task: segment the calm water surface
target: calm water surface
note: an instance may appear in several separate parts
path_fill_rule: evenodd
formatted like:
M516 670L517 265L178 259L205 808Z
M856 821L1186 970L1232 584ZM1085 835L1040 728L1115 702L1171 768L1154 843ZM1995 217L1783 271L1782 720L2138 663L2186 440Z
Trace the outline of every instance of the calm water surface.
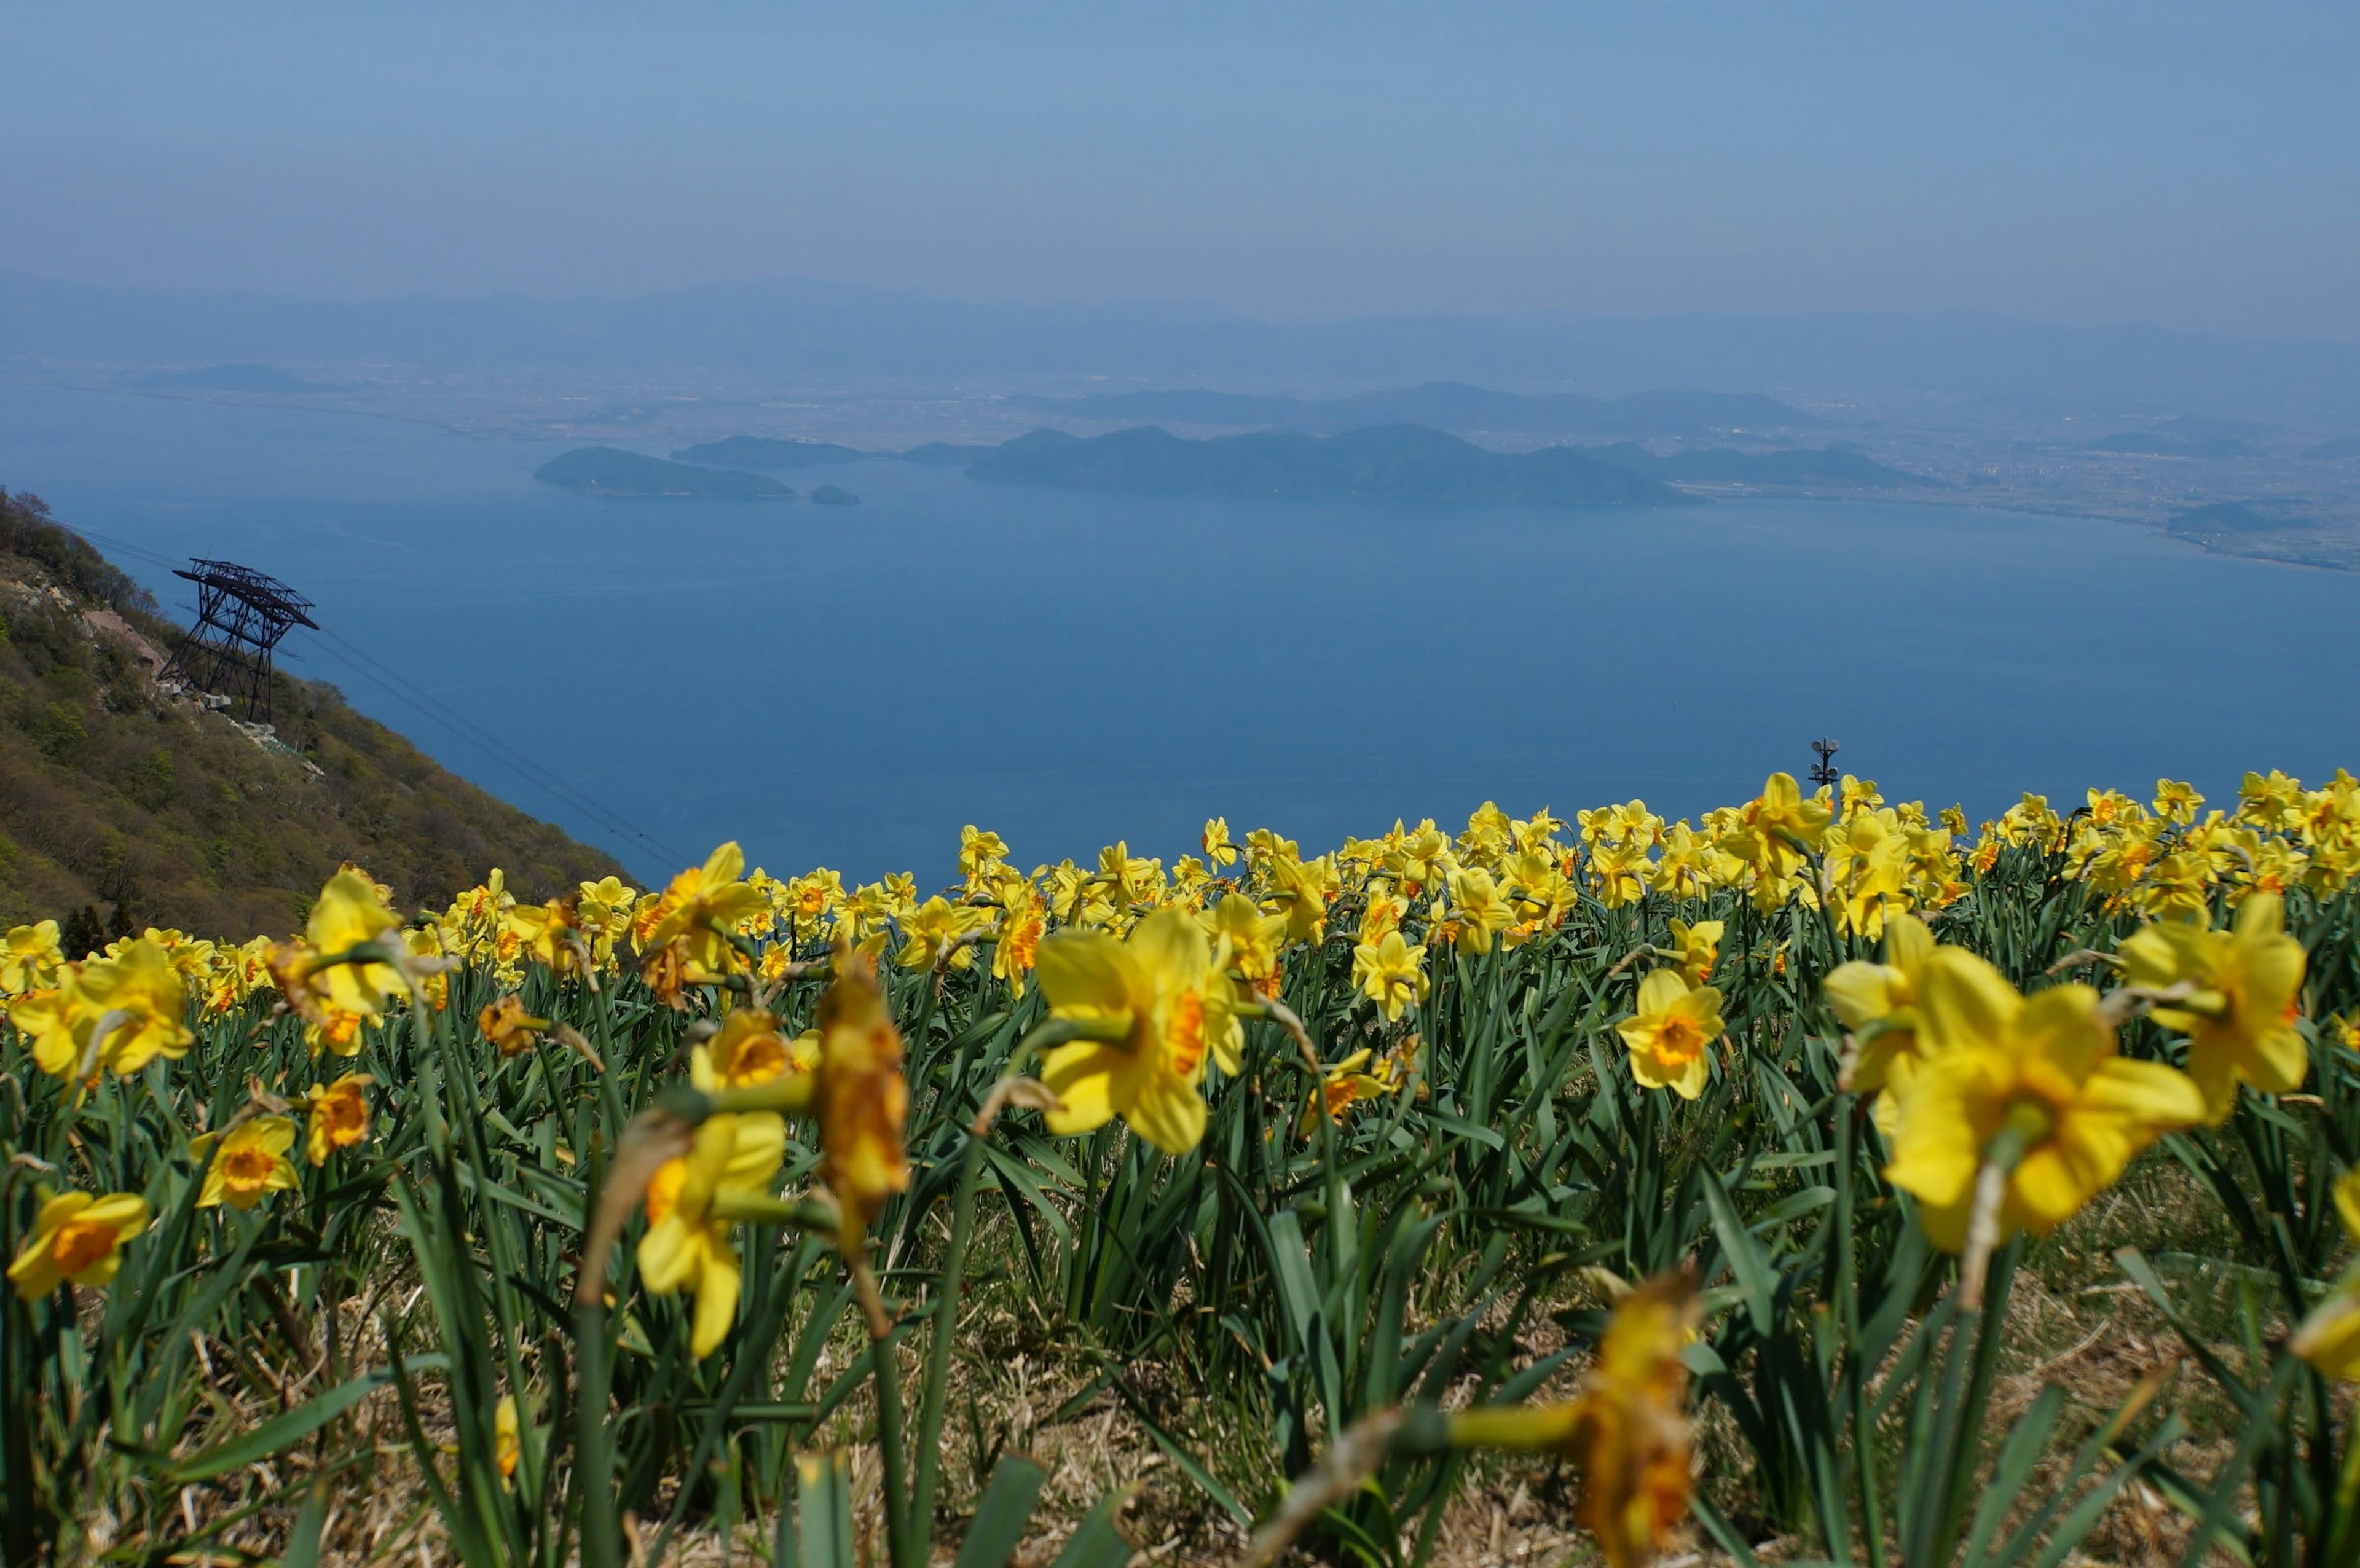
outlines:
M828 863L865 877L904 866L944 877L963 822L996 827L1025 861L1084 855L1120 835L1139 853L1178 854L1210 812L1324 845L1425 814L1454 822L1487 797L1518 812L1640 796L1677 814L1744 798L1772 768L1801 771L1819 734L1891 795L1994 811L2023 788L2071 794L2096 781L2143 790L2167 774L2223 795L2249 765L2316 776L2360 760L2360 576L2225 560L2124 525L1901 504L1748 501L1599 514L1107 496L982 486L954 472L883 463L814 472L861 495L863 506L594 500L547 491L529 474L559 448L349 416L91 394L0 379L0 484L43 493L63 520L167 554L224 556L277 574L319 603L316 616L662 844L613 834L307 633L290 637L289 669L332 682L464 775L614 851L644 877L733 835L775 871ZM169 608L187 604L186 583L131 561Z

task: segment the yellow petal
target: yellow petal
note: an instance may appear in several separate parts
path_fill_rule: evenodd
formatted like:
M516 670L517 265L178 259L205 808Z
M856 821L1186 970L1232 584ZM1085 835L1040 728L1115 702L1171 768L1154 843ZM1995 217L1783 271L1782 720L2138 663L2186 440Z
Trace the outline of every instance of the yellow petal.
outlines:
M1206 1104L1193 1087L1176 1074L1163 1070L1148 1073L1123 1116L1133 1130L1167 1154L1177 1156L1189 1152L1201 1142L1208 1118Z
M1885 934L1885 964L1905 975L1914 973L1932 952L1936 944L1930 930L1915 915L1902 914L1888 920Z
M1636 1004L1638 1013L1643 1017L1666 1011L1688 994L1688 987L1676 969L1659 968L1649 972L1640 983Z
M1901 971L1896 967L1856 960L1840 965L1826 976L1822 985L1828 1000L1840 1019L1848 1029L1858 1029L1894 1011L1898 1004L1895 994L1904 979Z
M741 1287L742 1265L726 1238L715 1237L706 1247L705 1265L696 1283L692 1354L700 1360L716 1348L735 1321Z
M1076 1041L1050 1049L1043 1056L1041 1081L1057 1098L1060 1105L1044 1116L1051 1132L1065 1136L1093 1131L1127 1107L1136 1098L1139 1084L1151 1069L1137 1055L1120 1047L1098 1041Z
M1930 1054L2005 1039L2024 1002L2012 985L1988 963L1959 948L1939 948L1926 959L1918 979L1918 1036Z
M1044 992L1053 1007L1089 1007L1114 1014L1136 1007L1146 987L1138 984L1135 967L1118 942L1101 932L1065 930L1043 939L1038 950L1035 967Z

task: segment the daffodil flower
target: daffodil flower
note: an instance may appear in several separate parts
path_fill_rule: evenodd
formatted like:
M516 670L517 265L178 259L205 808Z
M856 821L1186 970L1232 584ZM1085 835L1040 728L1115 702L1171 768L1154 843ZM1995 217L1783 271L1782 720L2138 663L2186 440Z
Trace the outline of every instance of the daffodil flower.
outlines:
M253 1117L224 1133L206 1134L190 1142L191 1157L202 1159L209 1149L213 1155L196 1203L200 1207L216 1206L225 1202L239 1210L250 1210L272 1191L292 1190L299 1184L298 1173L287 1155L296 1140L296 1125L287 1116L272 1115Z
M1410 948L1397 929L1388 931L1379 942L1360 943L1354 950L1353 980L1364 994L1375 1001L1388 1022L1396 1021L1407 1008L1426 1001L1432 983L1424 967L1424 950Z
M306 1130L305 1144L307 1160L314 1167L322 1166L333 1150L355 1147L366 1138L371 1121L365 1090L376 1082L372 1075L349 1072L328 1085L315 1085L308 1092L304 1104Z
M1374 1072L1367 1070L1374 1053L1371 1049L1363 1047L1325 1071L1317 1094L1306 1105L1300 1129L1306 1137L1315 1130L1323 1113L1330 1122L1340 1122L1350 1106L1362 1101L1379 1099L1396 1092L1400 1085L1394 1081L1395 1062L1390 1058L1377 1062Z
M2300 1087L2309 1069L2308 1050L2295 1024L2307 958L2300 942L2284 931L2283 899L2275 893L2256 893L2244 903L2230 931L2170 921L2148 925L2120 944L2130 983L2160 990L2186 984L2192 994L2153 1010L2157 1021L2189 1036L2188 1072L2205 1094L2208 1122L2217 1125L2226 1120L2241 1081L2267 1094L2289 1093Z
M185 1022L186 995L182 981L158 943L141 938L120 945L115 956L60 966L54 987L20 997L8 1008L10 1020L27 1037L38 1066L54 1075L87 1082L103 1068L125 1074L136 1073L158 1056L178 1059L195 1040Z
M1629 1050L1633 1080L1647 1088L1669 1088L1688 1100L1699 1097L1710 1075L1707 1045L1721 1033L1721 992L1710 986L1690 988L1675 968L1652 970L1640 983L1635 1013L1615 1026Z
M358 872L346 867L327 882L306 923L305 940L313 953L311 985L342 1010L375 1017L381 1011L388 995L407 993L399 970L381 963L337 964L327 962L354 948L376 942L400 923L386 907L377 886Z
M66 1282L103 1289L112 1281L119 1268L122 1245L148 1230L151 1214L146 1199L132 1193L114 1193L98 1196L78 1191L46 1196L36 1216L34 1225L6 1272L21 1299L37 1301Z
M1207 1111L1196 1089L1217 1044L1233 1052L1236 1024L1206 937L1195 921L1174 910L1149 913L1123 943L1095 931L1062 931L1042 942L1038 974L1054 1018L1085 1027L1089 1036L1057 1045L1043 1053L1041 1079L1061 1104L1045 1116L1051 1131L1064 1136L1090 1132L1118 1115L1139 1135L1171 1155L1195 1149L1204 1134Z
M1610 1568L1640 1568L1653 1561L1688 1514L1693 1434L1686 1414L1688 1372L1680 1356L1695 1336L1698 1305L1693 1281L1682 1274L1651 1280L1618 1303L1600 1341L1596 1362L1573 1401L1549 1406L1473 1409L1448 1416L1448 1443L1456 1447L1553 1452L1572 1460L1581 1479L1575 1517L1594 1535Z
M1846 1062L1844 1086L1862 1094L1903 1086L1920 1059L1916 1010L1918 979L1936 944L1928 928L1914 916L1901 915L1888 922L1884 934L1885 962L1849 961L1830 973L1823 983L1827 999L1841 1022L1855 1034L1854 1054Z
M873 968L865 959L847 960L822 999L818 1018L820 1057L814 1106L821 1138L820 1177L836 1199L846 1219L844 1244L847 1253L856 1243L856 1232L873 1223L891 1196L907 1190L911 1178L905 1146L907 1084L902 1073L903 1046Z
M637 1254L644 1285L653 1294L667 1295L686 1288L695 1298L691 1352L700 1359L716 1349L735 1321L743 1269L727 1234L733 1222L727 1199L736 1194L767 1195L768 1183L783 1161L785 1123L773 1113L713 1115L698 1127L691 1152L661 1165L650 1181L644 1198L649 1225Z
M1996 1219L1996 1244L2022 1230L2045 1236L2116 1180L2133 1157L2164 1133L2197 1125L2207 1114L2203 1094L2187 1076L2164 1064L2120 1057L2090 986L2061 985L2025 998L1988 963L1958 948L1939 947L1927 956L1917 975L1917 1034L1924 1059L1901 1093L1886 1178L1918 1199L1924 1229L1936 1245L1954 1253L1965 1247L1980 1171L1996 1155L2011 1156Z
M66 959L60 948L59 922L51 919L14 928L0 938L0 996L16 996L49 987Z
M1674 918L1669 923L1672 955L1683 980L1691 986L1702 985L1709 980L1717 962L1719 945L1726 927L1722 920L1705 920L1691 924Z

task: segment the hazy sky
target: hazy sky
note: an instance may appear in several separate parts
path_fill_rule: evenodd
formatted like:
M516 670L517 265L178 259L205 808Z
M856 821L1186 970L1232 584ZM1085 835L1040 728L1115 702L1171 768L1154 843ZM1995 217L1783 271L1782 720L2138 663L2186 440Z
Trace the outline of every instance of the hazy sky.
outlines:
M0 106L0 267L93 281L232 286L320 293L628 292L717 278L798 276L864 280L970 298L1191 298L1279 316L1558 307L1616 312L1972 306L2078 321L2130 319L2275 335L2360 336L2360 5L789 5L32 4L18 0Z

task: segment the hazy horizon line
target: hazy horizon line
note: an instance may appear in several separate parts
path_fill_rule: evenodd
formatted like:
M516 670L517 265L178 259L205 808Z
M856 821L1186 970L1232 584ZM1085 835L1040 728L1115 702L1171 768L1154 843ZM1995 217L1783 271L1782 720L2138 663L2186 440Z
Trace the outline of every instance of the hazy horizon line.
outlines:
M1659 311L1599 310L1568 305L1518 309L1412 307L1328 315L1248 310L1210 299L1120 294L1031 299L956 294L924 289L798 273L724 277L638 290L535 292L514 289L449 292L421 289L399 292L344 293L208 283L132 283L67 277L18 267L0 266L0 278L112 294L246 299L354 307L519 301L537 305L617 304L728 289L800 288L972 308L1049 312L1061 311L1285 326L1417 321L1637 322L1969 319L2085 332L2143 330L2180 337L2259 344L2360 346L2360 335L2242 332L2210 327L2178 325L2149 317L2072 318L1967 305L1743 310L1705 307Z

